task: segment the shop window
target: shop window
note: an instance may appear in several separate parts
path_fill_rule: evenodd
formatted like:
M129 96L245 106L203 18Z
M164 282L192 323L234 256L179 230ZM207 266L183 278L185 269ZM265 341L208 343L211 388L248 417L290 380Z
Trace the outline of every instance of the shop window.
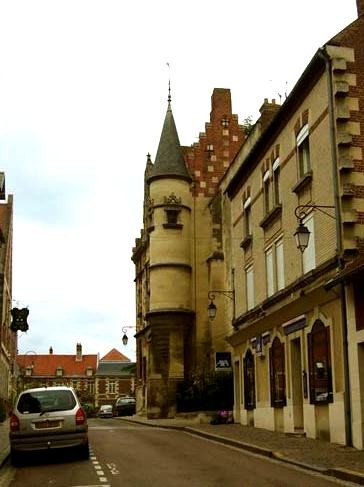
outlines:
M270 378L271 400L271 407L282 407L286 405L286 396L285 373L285 354L284 345L277 336L273 341L272 346L270 350Z
M243 361L244 385L244 405L245 409L249 410L250 409L254 409L256 405L255 400L255 370L254 357L251 351L252 350L248 350Z
M325 327L321 320L316 320L311 331L308 335L309 374L310 404L319 404L333 402L332 385L331 359L330 357L330 331L329 327Z

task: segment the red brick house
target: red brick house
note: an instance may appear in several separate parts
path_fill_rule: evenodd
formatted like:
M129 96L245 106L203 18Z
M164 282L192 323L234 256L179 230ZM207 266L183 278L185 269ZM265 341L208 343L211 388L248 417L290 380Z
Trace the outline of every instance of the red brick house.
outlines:
M135 390L135 372L136 364L132 362L125 356L114 348L100 360L97 369L96 375L95 406L99 406L103 404L113 404L118 397L124 394L133 395Z
M60 354L54 354L51 346L48 354L27 353L16 357L19 370L18 381L18 391L31 387L65 385L73 387L77 392L80 398L83 403L88 403L93 406L95 405L95 376L98 364L98 354L82 354L82 346L79 342L76 347L76 354L72 355Z

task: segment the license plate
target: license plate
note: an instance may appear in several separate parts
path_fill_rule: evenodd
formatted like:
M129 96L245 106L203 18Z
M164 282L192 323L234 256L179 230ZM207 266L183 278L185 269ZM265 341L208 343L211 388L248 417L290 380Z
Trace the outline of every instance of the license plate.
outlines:
M44 421L35 423L35 429L40 429L55 428L60 426L60 421L58 420L48 420Z

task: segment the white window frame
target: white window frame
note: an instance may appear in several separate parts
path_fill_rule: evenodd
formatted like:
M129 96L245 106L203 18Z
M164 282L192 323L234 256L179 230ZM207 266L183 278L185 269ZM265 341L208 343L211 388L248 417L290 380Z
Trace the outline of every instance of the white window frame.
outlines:
M111 380L109 379L107 384L107 388L108 394L115 394L116 392L116 380Z
M245 269L246 291L246 300L247 310L249 310L253 309L255 305L254 292L254 273L253 264Z
M302 221L307 228L310 232L309 240L308 245L305 250L302 254L302 266L304 274L308 272L316 267L316 261L315 242L314 219L314 213L312 212L305 217Z
M249 197L245 199L243 204L244 214L244 239L252 234L251 225L251 198L249 195Z
M273 179L273 194L274 204L275 206L279 204L280 204L280 161L278 156L273 163L272 167Z
M284 288L285 284L284 273L284 259L283 242L282 238L276 241L265 251L266 279L266 285L267 297L271 296L276 292Z
M310 155L309 144L309 129L308 124L305 124L298 133L296 137L297 153L297 157L299 177L301 178L305 176L311 169Z
M262 184L263 184L264 212L265 215L269 213L270 209L270 171L269 169L264 172Z
M266 281L267 295L268 297L272 296L275 292L274 261L273 250L273 246L270 247L270 248L266 250L265 254L266 268Z

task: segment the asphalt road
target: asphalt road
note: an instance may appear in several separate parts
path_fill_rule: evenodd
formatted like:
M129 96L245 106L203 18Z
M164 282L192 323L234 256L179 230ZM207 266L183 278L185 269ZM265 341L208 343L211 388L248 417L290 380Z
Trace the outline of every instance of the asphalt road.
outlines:
M271 459L261 457L224 445L190 435L181 431L130 424L116 418L89 420L89 430L91 453L90 461L75 460L69 455L58 455L37 456L32 458L19 468L12 468L9 463L4 465L0 471L0 487L183 487L331 487L339 485L353 485L308 472Z

